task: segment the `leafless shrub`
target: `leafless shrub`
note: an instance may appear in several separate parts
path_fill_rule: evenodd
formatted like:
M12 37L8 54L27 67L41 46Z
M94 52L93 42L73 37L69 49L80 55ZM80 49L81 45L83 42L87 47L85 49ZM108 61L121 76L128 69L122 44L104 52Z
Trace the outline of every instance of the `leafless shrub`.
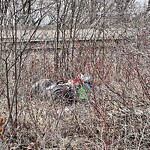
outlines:
M150 125L150 111L149 104L150 96L149 89L150 85L149 66L149 26L148 13L144 11L136 12L132 1L127 2L121 6L121 10L117 7L118 13L113 2L105 0L103 2L93 1L93 4L88 1L63 1L50 1L50 3L41 1L21 2L20 3L14 0L9 2L3 2L3 10L1 18L1 28L0 53L1 68L0 73L0 92L1 96L0 107L0 117L4 118L4 123L0 124L0 146L4 149L64 149L86 149L101 150L132 149L142 150L141 149L150 149L150 137L149 133ZM63 97L60 97L60 103L53 103L50 98L41 94L31 97L30 90L32 85L41 79L50 79L54 80L61 79L70 79L80 73L90 73L92 77L92 90L88 95L86 100L82 100L78 99L78 102L70 106L66 106L63 102ZM43 48L40 51L30 52L32 40L38 29L41 21L48 13L53 14L54 21L57 25L56 30L57 35L53 41L55 53L53 54ZM18 42L17 35L18 27L23 22L27 28L21 37ZM27 33L31 26L33 20L37 28L31 33ZM11 45L4 41L4 37L8 40L11 35ZM40 13L40 16L35 23L33 18ZM76 38L80 31L82 31L81 39ZM28 42L23 43L27 34L29 37ZM126 19L119 20L117 16L121 16ZM28 14L23 20L23 14ZM68 31L70 40L67 39ZM4 15L7 12L8 16ZM111 15L116 13L116 16ZM49 10L52 9L53 13Z

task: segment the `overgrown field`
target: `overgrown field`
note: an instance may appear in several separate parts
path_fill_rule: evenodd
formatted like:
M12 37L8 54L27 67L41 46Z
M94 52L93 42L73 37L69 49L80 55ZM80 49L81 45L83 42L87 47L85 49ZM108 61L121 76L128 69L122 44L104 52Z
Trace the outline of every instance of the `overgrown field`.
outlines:
M66 106L62 103L56 104L49 98L43 97L38 95L33 98L30 95L30 89L33 83L44 78L55 79L63 79L67 80L71 77L63 72L59 72L58 74L54 74L53 67L53 56L48 53L50 52L36 52L28 55L24 60L18 86L17 87L17 101L14 100L12 112L11 111L12 118L8 120L10 109L8 106L8 88L10 96L9 99L12 105L15 83L15 76L13 73L13 66L9 71L9 81L7 82L5 71L4 63L1 72L1 85L0 118L1 131L0 146L1 150L11 149L12 150L31 150L33 149L38 150L45 149L50 150L54 149L63 150L81 150L85 149L94 150L123 150L127 149L132 150L148 150L150 147L150 125L149 88L150 84L149 67L149 55L148 51L144 50L140 52L132 47L121 47L119 44L116 49L110 51L107 48L105 54L98 55L91 50L89 46L81 51L76 53L71 63L72 67L68 72L73 72L76 77L80 72L85 73L90 73L92 77L92 92L87 94L89 95L85 101L78 99L76 104Z

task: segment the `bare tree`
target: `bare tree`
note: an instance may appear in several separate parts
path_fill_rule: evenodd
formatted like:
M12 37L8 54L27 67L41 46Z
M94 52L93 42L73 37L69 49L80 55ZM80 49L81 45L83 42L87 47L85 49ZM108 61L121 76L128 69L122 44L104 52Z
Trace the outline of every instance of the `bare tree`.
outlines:
M149 13L150 9L150 0L148 2L147 12L148 11Z
M1 80L5 86L5 91L4 96L6 97L9 114L6 122L4 126L2 134L4 134L7 126L10 121L12 126L14 124L16 128L17 127L18 105L18 91L19 85L21 82L21 76L22 74L24 61L26 60L28 53L27 49L30 42L37 30L42 20L45 16L45 13L41 12L46 8L41 7L41 5L38 9L38 4L34 1L19 2L14 0L10 1L3 1L1 4L1 40L0 38L1 44L1 62L5 69L2 71L4 71L1 75ZM28 28L30 28L32 24L32 20L30 23L30 19L32 16L34 12L34 14L38 13L40 17L36 18L36 27L32 32L28 33ZM22 27L22 23L24 24ZM5 74L3 77L3 73ZM15 116L15 118L12 117Z

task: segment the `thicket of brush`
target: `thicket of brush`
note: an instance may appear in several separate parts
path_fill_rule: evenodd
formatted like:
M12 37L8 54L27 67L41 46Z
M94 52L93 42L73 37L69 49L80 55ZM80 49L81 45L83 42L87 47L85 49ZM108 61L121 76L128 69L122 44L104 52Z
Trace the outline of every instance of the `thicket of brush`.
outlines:
M3 149L10 149L12 150L23 149L91 149L96 150L103 149L137 149L146 149L150 148L150 137L149 133L150 127L149 88L149 57L148 50L135 48L132 42L121 42L118 44L112 40L107 43L107 47L105 47L105 54L100 56L92 53L98 51L98 43L96 44L96 48L94 50L92 42L88 44L88 48L80 51L80 47L74 56L71 73L72 71L76 77L80 72L85 73L90 73L92 77L92 92L88 93L87 100L84 101L77 98L77 103L66 107L63 103L55 104L51 99L38 95L33 98L30 95L30 88L33 83L41 78L60 79L64 78L67 79L71 78L62 72L56 75L54 74L51 59L52 55L48 52L36 52L28 55L28 57L24 63L23 70L17 92L17 103L14 102L12 112L8 122L9 113L7 99L5 88L7 87L6 84L2 84L3 89L0 104L1 102L1 134L0 144ZM14 81L13 75L10 74L9 83L10 93L14 91L13 87ZM110 51L109 46L112 46Z
M150 2L141 9L136 5L134 0L123 1L117 0L56 0L35 0L33 1L29 0L23 1L14 0L4 1L0 1L0 150L39 150L43 149L74 150L150 150L150 50L150 18L149 14ZM30 92L32 84L41 79L62 80L68 80L81 74L87 73L91 75L92 79L92 91L87 94L87 100L80 100L77 96L75 104L66 106L63 102L64 98L61 96L61 102L56 104L49 98L38 95L31 97Z

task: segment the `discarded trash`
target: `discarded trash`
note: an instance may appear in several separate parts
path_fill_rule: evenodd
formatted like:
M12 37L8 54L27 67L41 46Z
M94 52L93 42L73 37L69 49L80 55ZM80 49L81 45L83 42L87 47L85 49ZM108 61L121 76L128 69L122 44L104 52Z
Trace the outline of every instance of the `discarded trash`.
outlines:
M89 82L91 78L91 76L87 74L83 75L82 73L80 76L80 77L83 82Z
M54 81L47 79L42 79L38 81L34 84L33 84L31 88L31 92L32 96L39 93L40 94L44 97L50 98L50 97L54 100L62 100L62 99L66 101L67 103L71 103L75 101L76 97L79 97L79 99L84 100L87 98L87 92L90 91L91 91L90 82L91 76L89 75L85 75L81 74L81 76L74 79L71 79L67 81L69 82L58 81Z
M79 99L84 100L88 97L87 96L86 89L83 87L81 87L77 92L79 95Z

